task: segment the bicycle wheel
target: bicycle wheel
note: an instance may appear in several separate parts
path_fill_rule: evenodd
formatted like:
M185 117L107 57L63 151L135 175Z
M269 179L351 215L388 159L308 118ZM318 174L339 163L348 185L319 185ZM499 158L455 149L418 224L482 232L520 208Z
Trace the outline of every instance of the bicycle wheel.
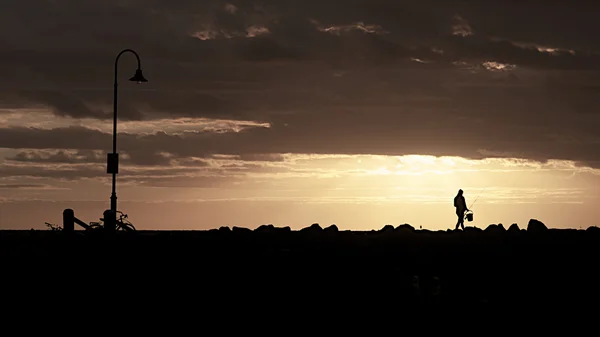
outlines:
M136 230L134 226L132 224L128 223L118 223L117 227L117 231L124 231L131 232Z

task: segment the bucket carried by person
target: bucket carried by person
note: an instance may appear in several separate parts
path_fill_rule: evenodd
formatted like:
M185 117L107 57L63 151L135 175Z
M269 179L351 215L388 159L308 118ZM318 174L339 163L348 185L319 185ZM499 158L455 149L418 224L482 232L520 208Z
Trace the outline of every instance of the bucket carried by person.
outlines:
M473 212L469 210L465 213L465 217L468 222L472 222L473 220Z

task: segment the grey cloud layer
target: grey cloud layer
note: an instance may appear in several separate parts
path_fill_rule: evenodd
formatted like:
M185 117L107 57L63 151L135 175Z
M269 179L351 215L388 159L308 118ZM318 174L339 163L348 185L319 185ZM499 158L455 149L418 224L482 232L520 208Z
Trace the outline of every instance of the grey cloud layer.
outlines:
M139 135L120 134L120 146L136 163L151 165L165 163L157 152L164 151L180 157L204 157L219 153L252 156L274 153L340 153L457 155L472 158L503 154L534 159L571 159L597 167L600 119L596 111L600 101L599 63L600 32L594 16L600 8L595 2L473 1L290 1L129 1L109 2L37 0L34 7L31 2L7 1L0 5L0 37L4 42L0 47L0 108L47 106L59 116L111 118L112 60L119 50L128 46L140 52L144 69L151 82L138 86L123 82L135 68L134 58L128 54L120 63L121 92L120 107L122 119L137 120L183 116L265 121L272 123L271 129L253 129L238 133L218 134L203 133ZM77 128L42 130L11 128L0 132L0 147L16 148L106 150L111 138L102 132ZM481 64L486 61L517 65L512 71L489 71ZM463 27L463 34L453 34L458 21ZM556 48L552 53L541 48Z

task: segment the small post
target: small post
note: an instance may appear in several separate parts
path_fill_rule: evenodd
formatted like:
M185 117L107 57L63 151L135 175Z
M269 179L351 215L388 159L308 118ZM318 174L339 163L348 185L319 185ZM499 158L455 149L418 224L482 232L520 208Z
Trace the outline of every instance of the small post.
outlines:
M66 232L73 232L74 230L75 218L73 209L65 209L63 212L63 231Z
M111 210L105 210L103 214L104 228L105 232L115 232L116 228L116 217L113 211Z

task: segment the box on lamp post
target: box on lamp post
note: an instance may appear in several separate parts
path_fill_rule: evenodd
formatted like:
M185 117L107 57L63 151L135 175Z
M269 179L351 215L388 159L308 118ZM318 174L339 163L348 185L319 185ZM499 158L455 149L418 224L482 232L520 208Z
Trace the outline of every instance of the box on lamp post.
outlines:
M118 153L108 153L107 156L107 173L110 174L118 174L118 170L119 158Z

